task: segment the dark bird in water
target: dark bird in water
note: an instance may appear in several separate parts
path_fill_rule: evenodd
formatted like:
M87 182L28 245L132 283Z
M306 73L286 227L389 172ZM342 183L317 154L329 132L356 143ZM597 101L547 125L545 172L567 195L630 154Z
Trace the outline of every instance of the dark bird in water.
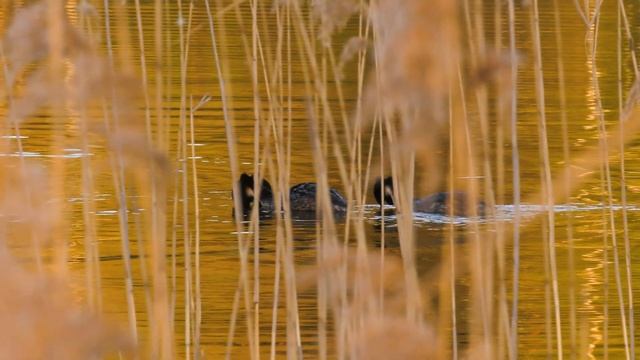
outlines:
M316 200L317 184L310 182L297 184L291 187L289 195L291 208L292 212L315 212L316 208ZM334 214L343 213L347 211L347 203L344 197L336 190L332 188L329 188L329 195L331 204L331 208Z
M447 215L452 214L455 216L466 216L470 200L467 194L461 191L457 191L452 193L444 192L438 192L419 199L415 199L413 205L414 212L428 213L433 214ZM382 180L379 177L374 184L374 196L379 205L394 205L394 194L392 177L387 177ZM477 203L477 215L484 216L485 203L481 201Z
M304 214L315 214L317 202L316 200L317 184L310 182L293 185L289 192L290 208L292 213ZM240 192L242 199L242 210L244 214L250 213L253 207L256 202L255 198L256 194L255 190L255 180L253 176L243 173L240 178L239 183ZM272 187L266 179L262 179L260 198L257 202L259 207L260 214L265 215L271 214L275 211L275 207ZM332 210L334 214L342 214L346 212L347 208L347 203L345 199L337 190L330 188L329 192Z
M274 205L273 192L271 186L267 180L263 179L261 184L260 193L256 194L254 182L255 182L254 176L243 173L238 181L239 189L241 197L242 211L245 215L250 213L256 201L255 200L256 195L259 195L258 205L260 214L271 214L274 210Z

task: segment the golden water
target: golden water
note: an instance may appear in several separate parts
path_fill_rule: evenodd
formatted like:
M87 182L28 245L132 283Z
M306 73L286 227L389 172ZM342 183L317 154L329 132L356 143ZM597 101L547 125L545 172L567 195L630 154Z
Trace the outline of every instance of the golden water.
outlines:
M232 215L231 178L222 111L204 3L195 1L187 71L187 94L196 100L207 94L214 98L197 112L195 120L196 136L194 145L197 156L201 227L202 351L209 358L220 358L225 352L239 271L238 248ZM610 358L621 358L624 353L619 310L612 263L611 236L606 232L607 214L601 205L607 198L596 172L571 198L572 206L557 206L556 233L563 335L565 350L570 348L569 295L571 272L575 277L576 331L586 339L590 354L601 359L606 341ZM585 29L571 1L560 1L565 73L567 92L568 135L572 154L578 154L598 144L597 113L591 79L594 65L588 61ZM555 334L545 328L546 301L544 262L544 244L541 236L542 220L536 219L522 229L521 250L519 349L523 358L541 358L554 348ZM117 204L108 172L104 168L97 181L98 226L102 295L105 313L123 323L127 321ZM536 103L528 10L518 9L518 44L522 57L518 91L518 128L523 199L540 190L540 168ZM250 77L241 42L234 29L234 17L230 14L225 18L230 27L228 40L236 133L238 137L241 171L253 170L253 97ZM552 1L541 3L543 62L550 150L553 170L562 167L562 129L560 119L556 46ZM604 2L596 64L607 123L613 125L617 120L616 3ZM65 143L69 173L65 179L67 195L70 201L70 261L79 299L83 298L84 254L81 201L74 201L81 195L79 144ZM268 221L260 228L261 321L263 354L268 354L274 274L275 226ZM169 20L163 29L172 46L167 48L165 75L171 82L166 88L164 107L172 119L172 139L176 139L180 101L177 9L173 3L169 8ZM313 167L304 104L300 95L293 102L293 150L291 183L313 180ZM423 275L436 268L448 228L432 218L416 219L418 266ZM640 229L640 148L635 140L626 149L629 212L629 234L632 245L632 261L640 257L637 240ZM29 162L48 166L50 153L51 119L44 114L31 118L21 125L23 143ZM313 358L317 348L317 315L314 292L307 291L300 294L303 351ZM184 355L184 248L180 238L177 243L175 330L178 353ZM315 229L308 223L295 223L296 263L301 266L315 262ZM137 256L134 263L135 294L140 333L143 342L148 332L140 260ZM153 2L143 2L142 9L148 63L153 62ZM241 309L232 349L233 358L248 356L245 321ZM567 230L570 222L575 242L575 267L568 268ZM373 247L380 247L378 222L372 218L368 223L369 244ZM640 299L640 267L634 261L632 281L635 299ZM93 20L100 38L106 33L101 1L98 15ZM389 253L400 253L395 234L391 229L386 238ZM346 73L347 98L354 99L355 73ZM303 94L304 87L302 75L294 72L294 94ZM622 211L615 211L618 241L622 242ZM624 56L625 79L631 79L630 57L627 50ZM507 226L512 225L509 206L499 206ZM136 35L134 6L130 3L131 33ZM70 135L77 131L72 118L63 121ZM503 160L507 169L511 168L510 150L507 146ZM615 182L613 198L619 204L621 186ZM75 2L70 1L67 7L71 17L76 19ZM612 160L614 177L619 178L619 161ZM467 315L462 309L458 314L458 321L463 324ZM131 42L134 54L139 54L137 38ZM628 4L628 14L636 14L636 4ZM486 18L489 22L494 10L487 5ZM6 25L8 14L1 13L0 22ZM281 320L278 333L284 334L285 323ZM331 179L338 179L334 163ZM466 293L465 284L460 284L460 294ZM95 148L95 157L104 149ZM606 265L610 279L604 278ZM636 341L640 340L640 331L636 331ZM631 29L640 36L637 26ZM512 256L508 245L507 259Z

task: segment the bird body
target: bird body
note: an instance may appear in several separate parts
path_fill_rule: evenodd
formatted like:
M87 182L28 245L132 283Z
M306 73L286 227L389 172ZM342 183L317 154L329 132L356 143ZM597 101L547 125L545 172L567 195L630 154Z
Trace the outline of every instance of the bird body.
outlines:
M289 196L291 209L293 211L302 211L315 212L316 208L316 202L317 184L315 183L308 182L298 184L291 187ZM347 203L343 196L336 190L330 187L329 192L332 210L334 213L339 212L345 212L347 208Z
M437 192L421 198L415 199L413 203L413 211L415 212L445 215L464 216L468 215L467 213L470 208L470 198L467 193L458 191L454 192ZM383 181L379 177L374 185L374 195L379 205L394 205L394 200L393 181L391 177L386 177ZM476 207L476 215L484 216L484 203L480 201Z
M242 211L245 215L249 214L255 203L255 198L259 196L258 204L260 213L273 213L274 207L273 192L271 186L267 180L263 178L261 185L259 194L256 193L254 184L255 182L254 176L243 173L238 182L239 189L241 197Z
M240 178L239 182L240 192L242 199L242 210L245 215L250 213L255 203L256 196L260 197L258 202L260 215L268 215L275 212L275 206L272 188L267 180L263 178L259 195L255 192L255 181L254 176L243 173ZM304 215L315 214L317 206L317 184L312 182L307 182L292 186L289 191L290 209L293 214L301 213ZM336 190L330 187L329 191L332 213L339 214L346 212L347 208L347 200Z

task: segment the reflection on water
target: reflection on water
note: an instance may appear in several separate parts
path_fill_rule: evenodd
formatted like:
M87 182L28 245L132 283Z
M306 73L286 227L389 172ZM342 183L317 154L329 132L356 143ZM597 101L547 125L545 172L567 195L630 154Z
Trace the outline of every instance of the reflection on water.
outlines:
M596 346L603 343L603 333L604 315L602 311L594 306L594 300L600 297L602 286L602 254L602 250L598 249L583 255L584 261L596 264L592 267L586 267L581 273L581 277L584 281L580 290L580 296L585 299L579 308L580 313L589 314L589 335L591 340L589 344L589 349L588 353L591 358L595 358L594 353Z
M613 206L602 198L604 192L597 175L585 174L593 177L565 204L552 206L523 204L518 212L530 222L523 226L521 239L520 312L519 347L524 358L542 358L546 357L545 306L544 244L541 233L544 224L536 215L551 210L556 216L562 324L563 336L569 336L569 289L576 287L577 334L587 330L589 356L601 359L605 340L612 359L623 354L621 326L613 273L607 210L613 211L615 223L621 222L622 206L618 203L619 184L614 184ZM220 358L225 352L239 273L237 231L232 217L231 180L223 119L209 37L206 31L207 17L202 5L197 1L193 11L194 32L190 44L190 61L187 68L188 93L196 98L209 94L214 98L199 110L195 117L196 139L190 145L197 155L186 159L196 161L198 170L201 229L202 348L208 358ZM564 1L562 6L565 70L568 81L569 135L572 151L576 153L594 144L598 132L594 101L596 93L589 82L593 64L587 61L584 43L584 25L578 21L572 2ZM121 255L117 201L111 190L113 185L107 169L97 175L96 201L104 310L123 323L127 321L123 263ZM21 124L21 135L4 135L5 139L22 142L23 151L13 151L0 156L23 157L29 161L46 163L53 158L64 158L77 172L65 178L74 220L83 218L79 173L81 159L88 156L98 162L105 160L104 148L95 145L88 154L77 147L66 147L61 154L50 154L51 124L41 118ZM418 213L414 215L419 268L424 276L442 261L443 248L452 233L451 224L457 232L469 230L471 223L483 226L495 220L509 224L517 211L511 204L498 204L494 210L494 218L467 218ZM525 61L520 71L518 132L521 137L522 194L535 194L539 188L539 163L533 71L530 63ZM230 31L231 76L233 80L236 123L241 171L253 170L253 115L251 85L238 34ZM558 104L555 40L552 32L543 31L542 38L544 67L549 101L548 114L552 168L556 170L563 166L561 128ZM295 98L292 107L293 126L291 183L310 181L314 174L303 98ZM275 239L277 230L273 220L264 220L259 230L259 246L262 307L268 309L273 303L276 256ZM627 162L629 233L640 234L640 143L634 142L625 154ZM381 231L385 229L385 244L390 254L400 254L394 216L380 217L378 205L364 208L369 243L373 247L381 246ZM616 72L613 49L605 47L599 52L600 61L597 76L603 79L601 92L606 122L615 122L617 109L616 87L609 75ZM310 291L300 295L301 339L304 353L312 357L318 354L316 294ZM296 264L302 266L315 262L316 229L314 221L296 220L294 224ZM176 344L184 344L184 311L183 285L185 259L183 244L177 243L176 278ZM148 330L144 298L147 287L142 282L141 250L133 243L132 258L139 327ZM74 225L69 231L72 239L70 257L80 285L83 271L82 228ZM231 352L236 359L247 355L246 320L241 314L236 322L237 331ZM529 55L528 14L523 10L518 13L520 47L525 58ZM167 88L166 111L172 119L179 119L178 101L180 89L177 83ZM142 2L143 27L153 29L153 2ZM574 235L575 269L568 268L568 247L567 229L570 225ZM553 28L552 2L541 3L541 22ZM615 4L605 1L601 21L612 22L615 18ZM602 42L616 42L616 26L600 28ZM639 264L633 264L632 279L635 298L640 298ZM267 335L271 324L271 311L265 310L259 320ZM278 313L279 335L284 334L284 310ZM174 75L180 73L176 57L167 71ZM330 180L339 178L336 164L330 164ZM300 81L292 84L294 93L303 93L304 84ZM165 28L167 37L176 36L175 23ZM463 325L469 316L461 310L457 320ZM632 249L632 259L640 256L640 246ZM619 163L614 158L611 172L619 172ZM129 214L138 215L146 210L130 208ZM268 348L271 339L265 334L263 350ZM356 75L347 73L345 82L353 81ZM338 222L338 232L344 232L344 223ZM454 242L456 246L466 246L464 240ZM353 99L355 88L345 96ZM175 125L170 136L177 138ZM141 331L143 342L148 331ZM573 270L576 284L571 284ZM278 356L286 351L280 346ZM283 302L282 289L278 299ZM604 330L606 312L609 316ZM461 304L467 300L459 296Z
M522 204L518 207L511 205L496 205L493 211L487 208L488 215L481 217L473 217L451 216L417 212L413 214L413 217L415 225L432 223L437 224L454 224L458 225L476 223L488 223L496 221L503 222L507 222L515 219L517 212L523 219L532 219L540 215L549 211L559 214L559 213L572 212L579 213L573 216L583 216L582 212L598 212L600 216L603 210L618 212L625 210L628 212L640 211L640 207L633 205L626 205L586 204L566 204L549 206L545 205ZM384 216L380 213L378 205L367 205L365 209L369 219L379 223L384 219L387 227L392 227L396 225L396 217L391 206L386 206L387 209Z

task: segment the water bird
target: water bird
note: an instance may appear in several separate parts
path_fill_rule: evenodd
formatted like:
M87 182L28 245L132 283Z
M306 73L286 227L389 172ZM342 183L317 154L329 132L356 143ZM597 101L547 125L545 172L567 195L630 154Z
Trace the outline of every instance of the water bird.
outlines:
M455 216L466 216L470 200L469 195L461 191L456 191L452 193L446 192L439 192L428 195L422 198L414 199L413 208L414 212L444 215L452 214ZM394 199L393 180L390 176L382 179L377 177L373 190L376 201L381 205L395 205ZM484 216L484 202L480 201L477 204L477 215Z
M254 185L255 181L254 176L242 173L238 182L241 198L242 212L246 215L250 213L254 205L256 195L259 195L258 205L260 214L271 214L274 210L274 203L272 187L266 179L263 179L261 185L259 194L256 194Z
M312 182L306 182L292 186L289 191L290 208L292 213L303 215L310 215L315 214L317 205L316 202L317 184ZM250 213L256 201L255 181L254 176L244 173L240 176L239 187L242 200L242 210L245 215ZM263 178L261 185L258 203L260 215L268 215L273 214L275 210L275 206L272 188L269 182ZM337 215L346 213L347 208L347 203L345 199L337 190L330 188L329 190L332 212Z

